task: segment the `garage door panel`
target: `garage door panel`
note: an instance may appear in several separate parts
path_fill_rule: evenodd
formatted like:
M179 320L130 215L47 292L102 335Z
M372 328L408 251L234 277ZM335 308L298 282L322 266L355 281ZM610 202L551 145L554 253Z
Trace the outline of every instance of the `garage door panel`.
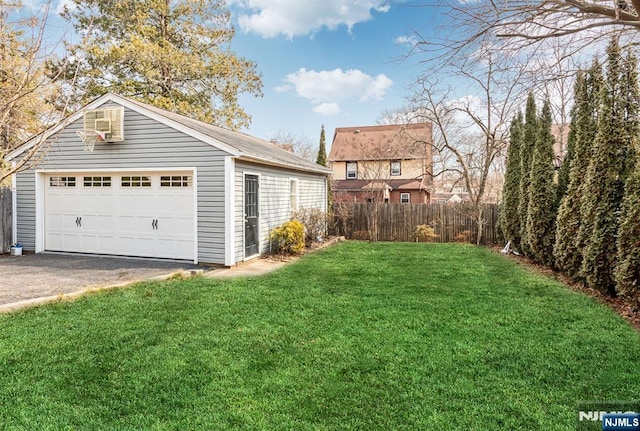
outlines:
M46 176L45 213L45 249L50 250L151 257L194 259L194 191L189 182L189 187L160 187L162 173L152 174L117 173L93 174L56 174L54 181Z

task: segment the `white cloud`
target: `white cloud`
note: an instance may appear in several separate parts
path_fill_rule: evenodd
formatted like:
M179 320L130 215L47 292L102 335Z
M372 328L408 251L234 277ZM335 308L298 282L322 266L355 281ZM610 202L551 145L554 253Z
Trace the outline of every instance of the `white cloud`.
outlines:
M293 89L294 88L290 85L287 84L283 85L275 87L275 91L278 93L284 93L289 91Z
M314 33L324 27L332 30L344 24L350 31L355 24L372 19L372 11L383 13L389 12L390 7L387 0L245 0L231 0L239 11L238 16L238 21L242 30L247 33L252 32L267 38L272 38L283 34L289 38Z
M393 43L403 45L408 45L412 47L417 43L417 39L414 35L406 36L402 35L404 36L399 36L393 39Z
M314 106L312 110L316 113L328 117L338 115L341 111L339 104L332 102L326 102L318 105Z
M381 100L389 88L393 85L393 81L383 74L373 77L357 69L352 69L344 71L340 68L328 71L317 71L301 68L297 72L289 74L285 77L285 82L294 88L298 96L308 99L316 103L341 101L355 98L362 102L365 102L372 99Z
M58 0L58 3L56 7L56 11L59 15L65 11L65 8L68 8L70 10L75 10L77 7L73 1L74 0Z
M284 78L285 84L276 88L277 92L282 92L294 90L298 96L311 101L314 105L313 112L326 116L338 115L341 111L340 102L356 100L360 102L366 102L370 100L382 100L389 88L393 85L393 81L383 74L373 77L357 69L343 70L339 68L328 71L315 71L302 68L295 72L289 74Z

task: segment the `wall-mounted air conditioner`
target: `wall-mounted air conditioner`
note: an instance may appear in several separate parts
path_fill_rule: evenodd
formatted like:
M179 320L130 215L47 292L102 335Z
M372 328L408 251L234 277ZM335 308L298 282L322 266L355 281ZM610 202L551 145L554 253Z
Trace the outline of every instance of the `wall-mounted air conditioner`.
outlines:
M115 107L111 108L105 108L84 110L84 128L85 132L97 131L104 137L104 142L120 142L124 140L124 107Z

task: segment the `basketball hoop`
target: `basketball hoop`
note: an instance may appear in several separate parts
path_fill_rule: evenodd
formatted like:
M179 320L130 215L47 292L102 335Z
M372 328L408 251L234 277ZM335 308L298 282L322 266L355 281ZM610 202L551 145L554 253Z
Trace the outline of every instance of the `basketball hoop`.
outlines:
M105 137L105 134L101 132L89 130L82 131L76 131L77 135L79 136L83 143L83 150L86 152L92 152L94 149L96 141L104 141Z

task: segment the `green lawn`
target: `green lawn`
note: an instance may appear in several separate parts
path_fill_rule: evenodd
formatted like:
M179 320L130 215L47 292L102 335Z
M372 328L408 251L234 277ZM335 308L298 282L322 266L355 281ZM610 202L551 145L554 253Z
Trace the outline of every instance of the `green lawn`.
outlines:
M54 304L0 317L0 429L33 430L93 429L390 430L575 430L578 400L635 400L640 392L640 336L633 328L604 306L553 281L531 273L511 261L482 248L454 244L372 243L350 242L310 255L272 274L258 279L213 280L197 278L140 284L130 288L90 295L71 303Z

